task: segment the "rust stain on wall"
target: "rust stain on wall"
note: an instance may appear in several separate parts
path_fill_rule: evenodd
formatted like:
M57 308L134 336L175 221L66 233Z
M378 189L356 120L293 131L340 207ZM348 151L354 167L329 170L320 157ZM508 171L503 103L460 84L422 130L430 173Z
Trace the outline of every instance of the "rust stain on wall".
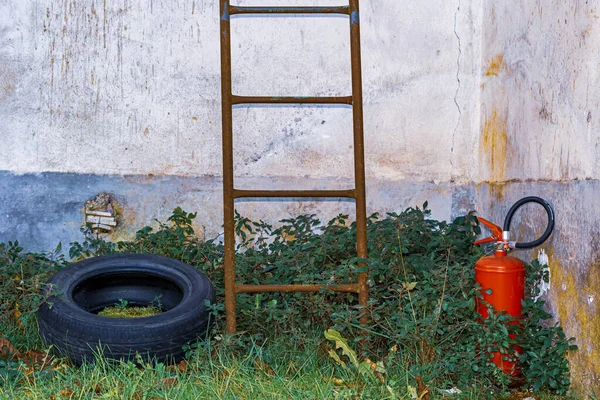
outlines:
M485 155L489 162L490 175L488 180L492 182L504 181L507 146L507 122L505 118L499 115L497 110L494 109L491 116L485 121L483 129L483 144L482 148Z
M600 296L596 295L600 285L600 263L592 264L588 266L584 282L579 282L573 272L566 268L554 254L553 248L549 250L549 264L551 271L551 300L558 313L555 318L559 320L565 331L567 337L574 336L579 347L578 351L570 352L568 358L570 363L572 390L577 393L588 394L590 387L598 387L600 383L600 358L595 356L600 348Z
M505 196L506 183L504 182L491 182L490 184L489 182L490 197L494 198L495 199L500 203L504 202Z
M498 76L501 72L507 68L507 66L505 62L504 61L503 56L504 55L501 54L494 56L490 61L485 73L486 76Z

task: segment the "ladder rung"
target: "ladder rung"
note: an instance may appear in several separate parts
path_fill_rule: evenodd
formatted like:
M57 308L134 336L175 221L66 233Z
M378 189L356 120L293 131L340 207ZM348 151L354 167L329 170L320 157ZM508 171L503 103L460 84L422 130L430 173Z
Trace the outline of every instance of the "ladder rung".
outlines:
M301 285L260 285L236 284L236 293L280 292L318 292L324 289L336 292L341 292L358 293L360 289L358 284L349 284L327 285L323 284Z
M340 190L245 190L233 189L233 198L299 198L297 197L306 198L315 198L319 197L328 198L356 198L356 193L354 189Z
M230 6L229 11L231 15L238 14L344 14L348 15L350 13L349 6L308 6L286 7L267 6L255 7L250 7Z
M254 96L243 96L231 95L231 102L233 105L238 104L341 104L352 105L353 101L353 96L320 97L304 97L300 96L282 97Z

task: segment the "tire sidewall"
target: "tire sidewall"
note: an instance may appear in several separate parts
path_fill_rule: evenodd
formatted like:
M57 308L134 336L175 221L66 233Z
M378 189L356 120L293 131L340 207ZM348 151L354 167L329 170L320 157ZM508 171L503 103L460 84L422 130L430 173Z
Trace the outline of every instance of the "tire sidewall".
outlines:
M161 342L167 343L166 347L176 347L178 341L182 345L207 330L209 322L209 314L205 304L207 300L211 303L215 303L215 292L209 280L198 270L182 262L161 256L137 254L115 254L87 259L76 263L58 272L48 281L50 295L38 312L40 332L45 341L56 346L59 351L70 353L73 359L94 357L91 347L100 343L109 347L116 344L137 350L135 345L144 343L145 348L155 348L160 359ZM119 272L142 273L149 273L174 282L181 290L183 294L181 301L171 309L156 315L140 318L116 318L100 316L87 311L73 301L73 292L81 282L106 274ZM82 350L81 343L90 343L89 353ZM69 343L80 350L69 351ZM124 356L118 349L115 356Z

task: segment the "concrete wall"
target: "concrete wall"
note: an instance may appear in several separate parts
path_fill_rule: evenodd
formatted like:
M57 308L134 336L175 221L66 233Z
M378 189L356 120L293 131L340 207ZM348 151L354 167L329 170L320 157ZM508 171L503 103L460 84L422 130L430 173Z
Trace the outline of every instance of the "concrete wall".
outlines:
M44 1L4 1L0 22L3 27L0 45L2 92L0 113L4 141L0 169L18 173L46 171L103 174L161 174L185 176L219 175L221 171L220 138L220 81L218 1L158 0L100 2ZM364 90L368 162L370 177L397 180L409 178L417 181L448 180L452 174L472 175L472 144L477 135L477 65L480 28L478 1L458 6L458 2L426 2L408 6L393 0L365 3L362 10ZM233 24L234 91L239 94L324 95L347 94L350 90L349 26L347 17L320 18L237 18ZM351 113L349 108L334 109L302 107L268 108L238 108L234 111L236 163L238 176L272 176L351 177ZM320 0L317 4L335 4L333 0ZM303 1L278 2L302 5Z
M6 194L9 224L0 223L0 238L18 237L35 247L77 238L83 198L105 190L124 199L130 224L121 231L124 236L157 217L164 218L177 204L205 209L202 222L210 236L220 233L219 177L221 173L219 19L218 1L142 1L92 2L22 1L17 4L4 0L0 14L0 80L2 84L0 108L2 142L0 169L12 183L11 174L53 173L22 180L37 181L49 190L44 196L60 203L70 227L55 226L44 229L50 238L34 237L20 214L32 214L29 195ZM407 4L389 0L364 3L361 9L366 150L370 211L395 210L430 199L437 217L446 218L461 211L453 206L451 180L469 182L477 171L475 161L479 121L481 1ZM353 175L350 108L304 107L239 107L234 110L234 143L236 176L239 187L272 188L294 185L301 179L305 188L346 186ZM233 80L235 93L263 95L333 95L350 93L349 26L347 18L238 17L233 23ZM276 203L266 212L274 220L299 212L335 209L330 203ZM170 179L172 189L149 196L144 191L128 196L118 184L123 176L154 186ZM215 183L189 191L184 177L200 177ZM258 205L239 204L251 217L266 218ZM96 174L88 180L104 183L80 188L81 174ZM55 189L68 181L71 194L55 195ZM174 191L202 200L185 203ZM280 1L271 4L306 4L302 1ZM319 5L338 4L332 0L314 1ZM261 4L256 0L239 2L244 5ZM59 238L51 235L57 229L63 232ZM44 193L40 187L30 193Z
M600 323L598 315L598 214L600 119L599 44L600 8L596 1L470 0L405 2L383 0L362 2L361 13L368 212L396 211L428 200L436 218L445 219L473 210L501 224L509 205L524 195L539 195L552 201L558 221L552 239L542 247L549 253L551 274L550 307L569 335L577 337L581 350L572 356L574 387L582 393L600 385ZM112 238L129 238L139 227L167 217L176 205L198 213L198 228L211 238L221 233L221 133L218 1L161 0L90 2L40 0L0 1L0 242L17 239L33 250L50 250L59 241L81 240L84 202L101 192L112 192L124 206L123 219ZM352 184L351 114L348 108L304 107L239 107L234 110L235 181L240 188L341 188ZM233 23L234 92L258 95L336 95L350 92L348 21L344 18L238 18ZM271 221L301 213L317 213L326 219L340 212L352 213L352 202L238 202L242 214ZM537 233L543 215L530 208L515 219L515 235L526 240ZM301 5L307 1L273 0L269 4ZM314 0L312 5L340 4L337 0ZM263 4L258 0L238 1L244 5Z

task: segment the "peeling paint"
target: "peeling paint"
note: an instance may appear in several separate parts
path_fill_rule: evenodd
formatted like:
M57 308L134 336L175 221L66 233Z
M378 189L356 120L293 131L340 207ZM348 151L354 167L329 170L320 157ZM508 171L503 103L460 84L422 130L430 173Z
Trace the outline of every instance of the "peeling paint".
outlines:
M221 16L221 20L225 21L229 21L230 19L229 6L228 8L229 2L227 1L223 1L223 5L222 6L223 12Z

